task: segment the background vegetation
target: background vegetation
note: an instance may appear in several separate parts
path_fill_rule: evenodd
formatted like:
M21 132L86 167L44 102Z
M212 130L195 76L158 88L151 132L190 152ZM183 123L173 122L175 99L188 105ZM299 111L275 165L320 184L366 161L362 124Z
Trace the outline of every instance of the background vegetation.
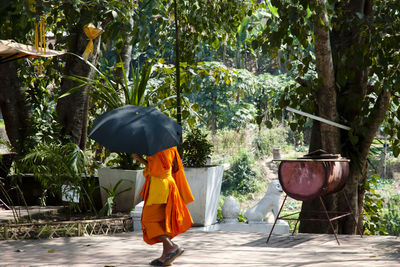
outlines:
M208 1L205 6L202 1L179 0L177 10L173 1L160 0L134 1L29 1L16 0L0 5L1 39L13 39L27 44L33 40L35 26L42 17L46 17L46 28L51 48L67 50L79 56L68 55L84 66L81 71L74 72L74 64L65 58L43 59L28 59L15 62L15 74L21 86L17 87L0 90L1 104L5 95L12 96L27 108L13 113L26 131L8 135L13 148L26 161L16 161L14 173L34 172L50 194L59 195L65 169L70 175L70 183L84 188L81 175L93 175L101 164L122 165L123 156L110 153L91 140L85 138L94 118L106 111L125 104L155 106L171 117L181 118L185 134L197 128L206 134L213 147L211 163L226 165L222 191L224 196L233 195L240 201L243 209L248 207L262 195L273 176L276 164L271 162L272 149L279 147L285 157L306 153L310 144L312 121L284 112L284 107L293 102L312 112L315 107L311 96L318 83L311 40L302 26L312 25L308 19L319 10L313 5L303 7L296 1L287 1L288 8L280 7L289 13L279 14L273 4L278 1ZM397 162L398 138L386 143L384 136L395 136L397 132L389 127L396 124L395 114L399 111L397 98L375 139L369 155L369 171L366 187L364 214L365 234L399 234L400 222ZM97 40L93 58L86 62L80 56L88 41L81 28L90 21L105 30ZM395 68L396 61L391 62L383 53L380 58L385 62L372 61L376 70ZM53 153L71 143L78 145L62 158L52 161ZM76 210L95 209L89 194L83 207L70 207ZM393 10L392 1L387 1L378 14ZM379 51L392 51L389 37L381 46L387 48ZM347 78L345 73L339 72L339 82L343 87ZM298 203L288 202L288 210L299 210ZM388 87L397 77L393 77L393 81L379 80L374 81ZM79 36L84 40L77 48L74 44ZM292 33L281 31L291 23ZM353 133L351 142L356 144L359 138ZM373 100L377 96L371 93L367 96ZM23 94L14 96L14 90ZM3 103L2 112L8 111ZM4 77L11 73L2 71ZM392 75L381 72L384 77Z

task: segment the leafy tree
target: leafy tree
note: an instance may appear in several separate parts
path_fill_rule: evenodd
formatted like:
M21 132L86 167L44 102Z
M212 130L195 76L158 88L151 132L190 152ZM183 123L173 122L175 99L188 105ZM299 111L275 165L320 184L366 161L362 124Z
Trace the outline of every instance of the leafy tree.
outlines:
M264 33L254 40L253 45L265 47L273 54L284 51L286 65L289 70L296 68L297 85L288 87L280 101L281 109L278 113L287 105L351 127L349 132L314 120L310 151L321 148L331 153L339 153L351 159L350 166L350 177L344 190L349 197L352 209L356 213L358 225L362 228L363 210L368 153L378 127L385 121L390 122L384 132L392 136L392 148L395 155L399 155L399 125L396 121L400 114L398 109L392 108L398 105L399 89L399 55L396 51L399 39L400 21L398 17L398 3L394 0L379 2L371 0L329 1L322 0L286 1L271 0L270 10L275 15L268 20ZM329 224L301 221L300 232L329 232ZM335 225L339 233L355 234L355 224L349 215ZM340 210L347 206L337 195L326 196L327 210ZM306 215L305 211L320 209L318 201L303 202L301 217ZM297 127L300 128L306 119L298 117ZM309 74L314 71L318 74L314 76Z
M290 83L285 75L276 76L266 73L257 76L244 69L239 69L229 68L218 62L205 62L197 68L208 71L203 75L199 75L196 80L198 87L196 91L191 93L190 98L192 102L198 104L213 133L218 129L227 127L233 129L243 128L250 122L256 121L259 126L264 122L268 125L272 125L271 118L273 108L278 106L277 100L282 93L285 87Z
M32 134L33 128L31 122L31 109L30 104L26 102L26 95L23 89L23 85L20 81L17 72L20 66L20 62L9 62L0 64L0 106L3 116L7 134L14 149L19 153L26 150L24 140ZM18 1L2 1L0 7L0 24L2 29L0 32L0 39L11 39L19 41L27 41L26 33L34 28L32 20L26 19L31 17L33 13L25 1L16 0ZM25 13L25 17L20 15Z
M214 44L218 44L225 40L231 35L249 9L248 1L243 0L237 1L222 0L212 1L200 1L178 0L171 1L165 0L161 2L166 5L166 10L165 14L174 14L171 18L174 26L175 68L175 84L177 99L177 121L181 124L181 70L180 61L191 64L196 62L196 54L203 43Z
M137 2L129 0L119 1L114 0L110 1L99 0L91 1L76 0L72 1L3 1L0 7L2 31L1 39L12 39L24 43L30 43L33 39L35 26L41 18L45 18L46 32L53 32L55 41L50 43L49 48L65 49L69 52L82 55L89 41L82 28L89 23L93 23L97 26L104 29L104 42L114 37L118 42L124 34L129 36L131 32L138 32L137 28L133 27L130 15L136 7L136 14L140 12ZM21 81L25 71L21 71L24 60L2 65L2 70L0 75L4 75L3 83L0 87L0 102L4 115L8 135L13 146L18 152L23 152L29 139L35 130L32 126L31 103L27 102L24 91L32 87L34 83L26 77ZM62 126L62 136L66 137L84 149L86 144L87 128L87 116L89 100L88 87L80 91L61 99L57 104L57 118ZM69 76L75 75L93 77L94 72L85 62L71 54L63 57L65 61L61 64L53 59L54 64L40 63L43 74L40 79L47 81L46 89L54 88L53 99L77 85L75 81L64 78L60 79L61 72ZM96 66L101 41L101 37L94 39L94 50L87 60ZM28 72L27 77L37 77L33 72ZM32 93L37 93L38 89L32 88ZM135 18L143 19L138 14Z
M67 31L68 35L67 40L67 49L72 52L79 55L83 54L88 44L88 38L83 30L86 24L93 23L96 28L107 28L107 30L116 31L115 26L123 24L124 20L119 17L115 19L113 10L120 8L122 3L131 8L131 1L107 1L97 0L95 1L75 1L71 3L60 3L53 0L50 11L54 18L57 19L60 25L60 29ZM63 126L62 134L71 136L73 142L79 145L82 150L86 148L87 137L89 101L88 88L86 87L81 90L59 100L57 106L58 119ZM87 64L79 58L73 55L67 55L63 74L70 76L78 75L93 78L94 74L94 70ZM101 41L101 36L98 36L93 42L93 51L87 59L92 65L97 65ZM60 94L64 94L72 88L78 85L75 81L67 78L62 78ZM63 15L65 19L59 18ZM121 26L119 30L125 29Z

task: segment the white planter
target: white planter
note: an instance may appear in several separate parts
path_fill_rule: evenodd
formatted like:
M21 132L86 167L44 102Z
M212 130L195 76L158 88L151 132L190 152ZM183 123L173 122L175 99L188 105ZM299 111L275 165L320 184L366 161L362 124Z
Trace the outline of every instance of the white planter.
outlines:
M185 167L185 174L195 200L188 205L189 210L195 225L196 226L209 226L216 223L218 204L220 196L223 172L225 168L222 166L209 166L211 167L193 168Z
M143 170L131 170L117 169L103 168L98 170L99 182L101 189L100 188L102 203L104 204L108 197L108 195L102 187L110 188L110 182L113 186L121 180L121 179L125 180L117 187L117 193L125 189L130 187L131 190L124 192L116 197L114 201L115 205L115 211L128 212L132 210L136 205L142 201L142 197L139 196L141 190L144 184L145 179L143 175Z

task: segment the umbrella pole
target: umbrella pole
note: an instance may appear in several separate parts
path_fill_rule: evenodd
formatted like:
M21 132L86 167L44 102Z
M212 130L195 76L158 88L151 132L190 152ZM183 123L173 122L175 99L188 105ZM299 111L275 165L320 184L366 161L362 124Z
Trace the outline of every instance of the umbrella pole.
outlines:
M178 19L178 15L177 13L178 9L177 4L177 0L174 0L175 18L175 42L176 62L176 81L177 101L177 121L179 125L182 125L181 118L181 97L180 78L180 60L179 39L179 34Z

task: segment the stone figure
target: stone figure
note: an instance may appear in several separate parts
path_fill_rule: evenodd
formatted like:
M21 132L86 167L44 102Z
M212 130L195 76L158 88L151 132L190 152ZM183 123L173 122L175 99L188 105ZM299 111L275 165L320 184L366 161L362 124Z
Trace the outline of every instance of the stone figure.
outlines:
M252 207L245 211L244 216L248 221L248 223L262 223L266 217L268 213L272 212L273 216L273 223L279 211L281 203L281 196L283 192L282 188L278 180L272 180L268 187L266 192L263 198L256 204Z
M238 222L238 219L237 218L240 212L240 207L236 200L233 196L228 196L223 204L221 212L223 217L223 222L226 223L233 223Z

